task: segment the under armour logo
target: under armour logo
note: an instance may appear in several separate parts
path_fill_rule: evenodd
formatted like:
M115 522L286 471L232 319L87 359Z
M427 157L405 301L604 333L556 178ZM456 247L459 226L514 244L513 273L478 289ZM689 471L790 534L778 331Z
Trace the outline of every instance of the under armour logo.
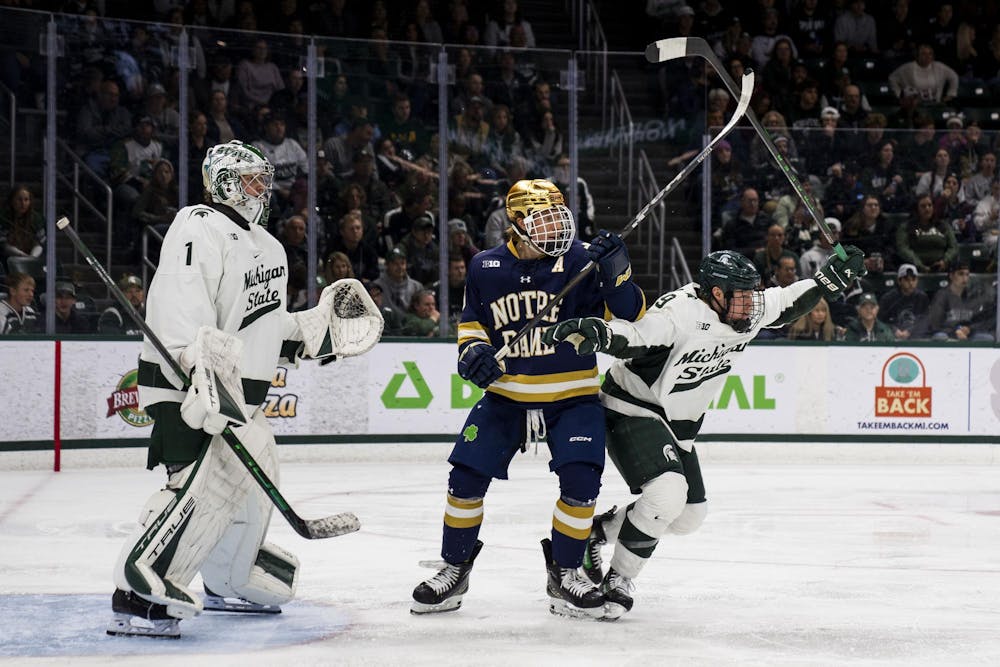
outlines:
M519 281L523 284L524 283L531 283L532 281L530 276L521 276Z

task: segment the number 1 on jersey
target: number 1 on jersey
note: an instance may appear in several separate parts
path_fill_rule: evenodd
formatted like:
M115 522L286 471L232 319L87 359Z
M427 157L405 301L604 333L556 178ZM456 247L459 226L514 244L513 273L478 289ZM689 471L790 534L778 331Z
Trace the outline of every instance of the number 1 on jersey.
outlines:
M186 258L186 266L190 266L192 262L193 241L190 241L185 244L186 249L187 247Z

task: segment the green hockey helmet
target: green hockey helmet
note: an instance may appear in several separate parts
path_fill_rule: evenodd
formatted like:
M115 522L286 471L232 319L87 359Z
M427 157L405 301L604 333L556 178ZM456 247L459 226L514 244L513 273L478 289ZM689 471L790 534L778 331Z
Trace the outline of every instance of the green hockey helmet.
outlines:
M761 280L760 275L751 261L743 255L729 250L723 250L710 253L700 261L697 281L700 295L710 294L712 287L718 286L727 297L737 290L753 290L757 288Z
M763 316L764 308L763 292L759 290L761 278L753 263L743 255L729 250L724 250L711 253L703 258L699 266L698 283L698 295L719 315L720 321L732 327L736 332L745 333L757 326ZM712 287L719 287L726 301L722 302L712 293Z

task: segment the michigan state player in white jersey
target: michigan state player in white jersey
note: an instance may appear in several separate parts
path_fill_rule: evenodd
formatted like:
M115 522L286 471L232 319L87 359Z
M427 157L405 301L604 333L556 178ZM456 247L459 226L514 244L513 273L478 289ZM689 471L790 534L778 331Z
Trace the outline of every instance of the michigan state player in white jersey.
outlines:
M683 535L697 530L707 514L707 503L694 442L711 400L717 395L735 359L763 327L779 327L810 311L824 293L836 296L864 272L862 251L848 245L846 261L833 256L814 275L784 288L759 289L760 277L750 259L731 251L713 252L701 261L697 281L661 296L638 322L584 318L563 321L544 330L543 339L550 344L567 341L582 355L602 351L617 357L602 384L600 398L607 414L607 452L633 493L642 495L623 511L611 510L595 518L584 566L589 577L600 584L607 600L607 618L618 618L632 608L633 582L665 533ZM600 546L607 542L616 542L609 570L603 575Z
M193 379L187 389L147 339L143 345L138 376L140 405L154 418L147 463L150 470L163 463L169 476L165 487L151 496L140 513L138 527L124 545L114 571L113 617L108 634L179 637L179 620L196 616L204 609L274 613L295 594L299 563L293 554L265 540L273 505L219 435L228 425L268 476L277 483L278 475L275 439L260 407L280 359L318 358L334 319L329 286L313 310L292 314L286 311L287 264L284 249L266 229L273 168L257 147L234 141L211 148L203 164L204 184L212 202L180 209L164 238L159 265L148 291L146 321L153 333ZM243 407L245 420L235 421L221 413L211 383L222 383ZM198 572L205 583L205 598L187 588Z

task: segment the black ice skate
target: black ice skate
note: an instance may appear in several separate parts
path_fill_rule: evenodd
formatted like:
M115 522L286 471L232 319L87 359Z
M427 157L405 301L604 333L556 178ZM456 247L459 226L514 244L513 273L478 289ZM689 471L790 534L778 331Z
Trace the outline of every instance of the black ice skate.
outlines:
M205 585L205 596L203 602L205 611L215 611L245 613L272 614L281 614L281 606L255 603L240 597L225 597L213 592Z
M482 542L477 540L468 561L458 564L452 564L446 563L434 576L418 585L412 593L414 601L411 605L411 613L416 614L435 613L456 610L461 606L463 596L469 589L468 579L475 560L483 546Z
M547 538L541 540L548 575L547 582L547 593L550 599L550 613L576 618L595 619L603 619L605 599L599 588L595 585L577 568L564 568L555 563L552 558L551 540Z
M607 542L604 524L612 520L618 507L614 505L610 510L594 518L591 532L587 542L582 568L587 576L596 586L600 586L603 579L601 549Z
M166 605L154 604L133 593L117 589L112 598L113 617L106 630L108 635L117 636L139 636L155 638L180 639L179 620L166 614Z
M605 599L605 620L616 620L632 609L633 603L632 593L634 586L632 579L623 576L614 570L614 568L610 568L601 586Z

